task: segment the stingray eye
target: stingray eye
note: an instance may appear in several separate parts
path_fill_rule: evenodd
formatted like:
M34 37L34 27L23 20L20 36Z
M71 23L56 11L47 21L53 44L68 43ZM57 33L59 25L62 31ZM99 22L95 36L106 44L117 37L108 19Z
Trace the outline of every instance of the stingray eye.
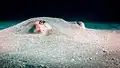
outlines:
M39 23L40 24L43 22L40 20Z
M45 22L46 21L43 21L43 25Z
M80 26L81 26L81 22L77 22L79 21L75 22Z

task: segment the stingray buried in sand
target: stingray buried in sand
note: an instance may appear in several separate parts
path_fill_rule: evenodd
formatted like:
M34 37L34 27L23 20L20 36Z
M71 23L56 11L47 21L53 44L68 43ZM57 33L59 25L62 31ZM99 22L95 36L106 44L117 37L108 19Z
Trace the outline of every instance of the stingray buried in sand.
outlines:
M119 68L120 66L119 64L120 60L120 31L118 30L98 30L85 28L81 28L77 23L75 24L71 24L71 22L66 21L62 19L57 18L39 17L37 18L32 18L22 22L18 24L0 31L0 62L4 62L3 63L4 64L0 63L1 68L2 67L10 67L14 65L17 67L15 68L20 67L25 68L25 67L30 65L34 67L43 66L45 66L49 68L79 68L83 67L88 68L95 68L93 67L102 68L106 68L104 67L113 68ZM51 34L47 35L47 36L43 34L39 33L30 33L29 31L34 25L36 21L40 21L38 20L42 20L52 27L52 31ZM84 23L82 24L85 27ZM6 61L8 62L5 63L5 60Z

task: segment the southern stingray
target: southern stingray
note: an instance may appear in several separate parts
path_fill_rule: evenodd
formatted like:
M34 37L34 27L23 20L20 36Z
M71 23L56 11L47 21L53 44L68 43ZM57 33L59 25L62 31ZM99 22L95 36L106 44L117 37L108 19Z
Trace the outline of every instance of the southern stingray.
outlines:
M119 68L120 66L120 31L118 30L99 30L84 28L86 29L79 28L79 25L73 24L71 24L75 22L68 21L62 20L64 19L56 18L43 17L40 17L36 18L32 18L24 21L18 24L7 28L2 30L0 30L0 68L106 68ZM44 20L52 26L53 30L53 31L50 35L46 36L39 34L29 33L29 30L33 25L36 20Z

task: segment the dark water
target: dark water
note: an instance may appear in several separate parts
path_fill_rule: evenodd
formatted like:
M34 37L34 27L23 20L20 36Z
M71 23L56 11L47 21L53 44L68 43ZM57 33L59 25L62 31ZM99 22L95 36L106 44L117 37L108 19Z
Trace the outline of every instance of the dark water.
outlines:
M0 21L0 30L3 29L10 27L17 24L21 22L22 21Z
M119 29L120 29L120 24L118 24L115 22L110 23L112 22L84 22L86 27L88 28L97 29L101 29L112 30L116 29L114 30ZM0 30L3 29L8 28L6 27L10 27L19 23L23 21L0 21Z

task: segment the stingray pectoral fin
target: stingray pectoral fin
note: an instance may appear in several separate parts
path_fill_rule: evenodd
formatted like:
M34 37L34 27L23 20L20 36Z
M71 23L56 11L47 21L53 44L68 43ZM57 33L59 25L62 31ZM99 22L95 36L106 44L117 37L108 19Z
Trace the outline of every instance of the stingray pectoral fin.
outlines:
M47 28L47 29L51 30L53 28L47 23L45 23L45 25Z

